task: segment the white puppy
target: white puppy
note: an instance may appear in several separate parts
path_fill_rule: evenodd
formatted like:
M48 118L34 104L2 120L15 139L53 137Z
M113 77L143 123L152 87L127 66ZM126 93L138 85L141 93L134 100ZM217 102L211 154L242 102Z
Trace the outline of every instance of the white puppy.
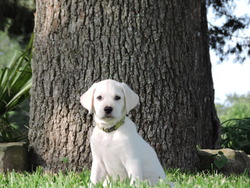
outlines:
M120 179L131 178L131 185L137 180L143 181L146 180L151 184L157 183L159 179L165 179L165 174L163 169L153 148L137 133L135 124L125 115L139 103L139 96L129 88L126 84L111 80L105 80L100 82L93 84L86 93L81 96L80 102L90 113L94 113L94 120L96 125L91 136L91 147L93 159L90 178L92 183L95 184L101 181L105 181L105 185L110 177L114 180Z

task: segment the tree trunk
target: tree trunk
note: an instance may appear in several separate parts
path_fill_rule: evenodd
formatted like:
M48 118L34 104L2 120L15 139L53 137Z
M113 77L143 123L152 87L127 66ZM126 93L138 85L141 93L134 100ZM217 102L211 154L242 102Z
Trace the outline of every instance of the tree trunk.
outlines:
M80 97L94 82L109 78L127 83L140 97L140 104L130 115L132 119L138 126L138 132L155 148L164 167L172 167L186 169L195 169L199 161L195 151L197 145L203 148L216 148L219 135L219 123L214 106L214 94L209 53L205 1L173 1L167 0L127 1L109 0L99 1L91 0L87 1L46 0L37 2L36 9L33 72L33 83L30 113L30 124L29 139L33 166L39 165L54 171L65 168L73 170L80 170L91 165L91 154L89 144L89 139L92 129L92 117L88 115L79 102Z

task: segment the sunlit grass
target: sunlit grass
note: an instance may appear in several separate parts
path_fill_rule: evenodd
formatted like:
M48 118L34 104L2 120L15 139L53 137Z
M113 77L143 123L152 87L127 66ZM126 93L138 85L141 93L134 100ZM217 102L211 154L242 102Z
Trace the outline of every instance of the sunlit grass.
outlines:
M42 169L38 169L35 173L20 173L14 172L0 173L0 187L13 188L73 188L88 187L90 180L89 181L90 171L84 171L79 173L73 172L65 172L67 173L60 172L55 174L49 173L45 173ZM174 183L176 188L193 188L197 187L204 188L242 188L246 188L250 187L250 179L248 174L238 175L225 176L221 174L217 174L195 173L184 173L177 170L170 170L166 172L167 176L167 180ZM109 183L111 184L107 187L117 187L122 188L131 187L128 180L122 182L118 181ZM156 187L161 188L170 187L165 182L161 182ZM138 187L145 188L150 187L145 182L135 186ZM100 183L94 187L98 188L103 187Z

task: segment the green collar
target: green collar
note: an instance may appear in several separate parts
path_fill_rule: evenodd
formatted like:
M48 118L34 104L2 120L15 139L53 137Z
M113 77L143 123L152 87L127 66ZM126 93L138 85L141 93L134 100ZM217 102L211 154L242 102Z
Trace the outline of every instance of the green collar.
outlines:
M126 116L124 116L117 124L109 128L100 127L98 128L104 131L104 132L108 133L112 132L116 130L124 123L125 119Z

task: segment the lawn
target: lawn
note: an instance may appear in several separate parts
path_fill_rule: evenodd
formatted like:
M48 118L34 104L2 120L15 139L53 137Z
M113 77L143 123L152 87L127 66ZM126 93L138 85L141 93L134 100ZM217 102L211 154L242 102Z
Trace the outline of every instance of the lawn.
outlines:
M60 172L56 174L43 173L42 169L38 169L36 172L32 173L15 173L17 172L0 173L0 187L13 188L69 188L88 187L89 182L89 178L90 172L86 171L80 173L70 172L64 173ZM219 188L223 187L228 188L250 188L250 179L248 174L237 176L236 175L226 176L219 174L213 174L197 173L193 174L189 173L183 173L178 170L171 170L167 172L167 176L169 181L175 182L175 188L182 187L193 188L197 187L204 188L208 187L211 188ZM108 187L118 187L125 188L129 187L129 180L124 182L112 182L112 186ZM168 187L165 183L161 183L157 186L162 188ZM150 187L145 184L141 183L138 187L145 188ZM100 184L95 187L102 187Z

